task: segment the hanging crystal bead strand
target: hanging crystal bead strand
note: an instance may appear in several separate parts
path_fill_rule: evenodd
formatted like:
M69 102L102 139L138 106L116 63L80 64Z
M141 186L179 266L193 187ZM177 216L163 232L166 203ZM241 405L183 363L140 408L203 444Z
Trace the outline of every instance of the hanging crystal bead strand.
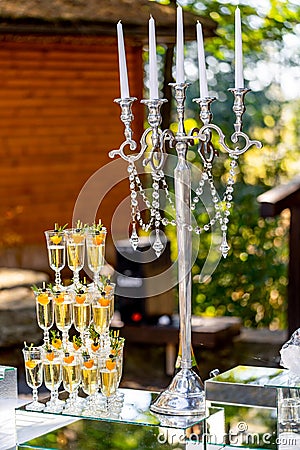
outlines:
M160 212L160 196L159 192L160 186L160 178L161 176L159 171L153 171L152 174L153 183L152 184L152 206L151 213L154 217L155 233L155 238L152 247L155 252L157 257L160 256L164 248L164 246L160 238L160 224L162 219Z
M223 257L226 258L228 254L230 248L227 242L227 234L229 218L230 214L231 204L233 197L233 192L234 188L233 188L235 181L234 177L235 175L235 169L237 166L238 155L229 154L230 158L231 158L229 176L226 189L224 194L223 201L225 203L224 214L220 219L221 231L223 232L222 241L220 248Z
M134 180L135 180L134 170L135 168L133 162L128 165L129 180L130 184L131 210L131 219L132 227L131 236L129 240L134 250L138 249L139 242L139 238L136 229L136 209L138 205L137 197L137 193L135 189L135 184Z

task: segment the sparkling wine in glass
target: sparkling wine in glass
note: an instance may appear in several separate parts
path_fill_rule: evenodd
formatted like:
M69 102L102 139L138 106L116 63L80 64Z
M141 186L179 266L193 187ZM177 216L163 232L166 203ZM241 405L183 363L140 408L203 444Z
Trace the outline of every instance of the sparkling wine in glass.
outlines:
M116 369L118 373L118 384L120 383L122 375L123 369L123 356L124 344L125 340L124 338L119 336L119 331L111 331L110 336L110 344L111 348L110 353L110 358L114 361L116 362Z
M101 369L100 374L100 385L102 394L107 397L113 396L116 392L118 385L118 373L116 369L117 368L111 369L106 369Z
M108 332L109 324L110 321L109 316L109 305L102 305L97 300L93 300L92 308L93 312L93 324L95 329L100 335Z
M64 411L72 415L76 415L81 413L82 409L82 405L78 398L77 392L81 382L81 355L75 352L66 352L63 358L62 364L63 380L63 384L64 388L69 394L69 398L65 406Z
M86 237L87 259L89 269L93 272L93 279L95 288L99 283L100 271L104 265L105 243L107 231L105 227L104 228L100 221L98 224L94 224L87 230Z
M62 288L61 279L61 270L64 268L66 259L66 249L65 238L64 227L55 226L54 230L45 231L48 252L49 264L51 269L55 271L55 285Z
M85 259L85 230L81 222L77 222L77 227L65 230L66 240L67 258L68 266L73 273L73 278L74 284L76 287L79 283L79 271L83 268Z
M36 312L37 320L39 327L43 330L44 334L43 341L44 339L44 345L49 345L49 329L53 326L54 320L54 315L53 300L51 290L44 287L40 288L33 286L32 289L35 297L36 305Z
M49 401L46 406L45 411L50 412L61 412L64 404L58 397L58 389L61 384L62 380L62 352L58 350L46 347L43 358L43 363L44 383L47 389L51 391L51 396Z
M70 292L64 291L56 291L53 296L54 304L54 310L55 322L56 326L62 333L62 339L63 347L66 348L68 339L68 333L73 323L73 305L72 296Z
M34 345L29 346L28 347L25 342L25 348L22 350L24 359L25 369L25 373L26 381L28 385L32 390L33 401L25 406L26 410L35 411L41 411L45 408L44 404L38 401L38 389L42 384L43 380L42 357L42 348L33 346Z
M85 408L84 414L91 416L97 414L97 407L96 402L99 386L99 371L97 358L92 358L87 351L84 351L82 355L82 369L81 367L82 378L81 387L84 393L88 395Z
M90 293L82 287L74 291L73 298L73 312L74 326L77 331L79 331L82 343L85 343L86 333L90 325L92 319L91 314L91 308Z
M100 280L100 284L98 286L98 290L103 293L103 297L109 300L109 311L110 323L111 323L114 313L114 308L115 300L114 302L115 291L115 287L116 285L110 281L110 277L102 276Z

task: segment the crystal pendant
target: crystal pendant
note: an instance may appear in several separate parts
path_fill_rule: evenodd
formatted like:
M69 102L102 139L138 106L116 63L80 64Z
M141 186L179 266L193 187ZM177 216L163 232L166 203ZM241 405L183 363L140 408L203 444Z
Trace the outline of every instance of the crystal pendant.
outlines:
M135 224L133 224L133 228L131 236L129 240L134 250L138 250L137 249L139 242L139 238L137 233L136 230Z
M225 231L223 234L222 242L220 248L221 252L223 257L226 258L228 254L228 252L230 248L228 245Z
M159 232L159 230L156 230L156 237L154 242L152 246L152 247L155 252L157 257L159 257L161 255L162 251L164 248L164 246L160 239Z

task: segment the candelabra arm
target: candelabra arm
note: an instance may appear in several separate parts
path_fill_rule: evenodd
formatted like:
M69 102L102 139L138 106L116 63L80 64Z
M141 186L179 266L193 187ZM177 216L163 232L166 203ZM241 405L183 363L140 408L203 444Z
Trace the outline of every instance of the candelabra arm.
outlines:
M236 121L234 124L234 128L236 133L240 133L242 130L242 124L243 126L242 118L245 111L246 110L244 102L244 98L247 93L251 91L250 89L244 88L230 88L229 91L233 93L234 97L233 112L234 112L236 117Z
M200 119L204 126L202 127L200 132L199 128L195 128L191 130L190 135L198 140L200 134L200 142L198 146L198 152L200 156L204 163L212 163L214 158L218 153L211 142L211 138L212 134L209 125L212 121L213 115L211 111L211 105L214 100L215 102L215 97L207 97L203 98L196 98L192 100L199 105L200 111L199 115Z
M258 148L262 148L262 144L259 141L250 139L242 130L242 117L245 111L244 98L249 89L235 88L228 89L234 94L234 103L233 108L236 118L234 125L235 132L231 136L231 142L236 145L239 141L241 137L245 142L244 147L236 146L233 149L226 144L224 132L218 126L212 123L211 103L216 99L212 97L207 97L203 99L197 98L192 100L199 105L200 111L199 115L203 125L200 129L194 128L191 133L193 139L199 139L198 151L204 163L212 163L214 156L218 154L211 141L211 131L215 130L219 137L219 145L228 153L234 156L238 156L246 152L250 147L254 145Z
M177 136L185 136L184 117L185 108L186 92L187 89L190 85L191 84L186 82L184 83L179 83L181 84L173 83L169 83L169 85L173 87L174 91L174 97L176 102L176 106L178 121L178 127Z
M123 123L125 127L124 131L125 141L120 145L119 149L111 150L108 157L113 158L118 155L122 157L125 161L135 161L141 157L141 151L137 154L131 154L127 155L125 152L125 148L129 145L130 150L133 151L137 149L137 143L133 140L132 135L133 137L133 132L131 128L131 124L134 118L132 111L132 105L135 100L137 100L135 97L126 98L124 99L120 98L113 100L120 105L121 109L121 113L120 118Z
M212 122L213 115L211 111L211 103L217 99L214 97L206 97L204 98L194 98L193 101L199 105L200 111L199 115L200 119L204 126Z
M160 125L162 120L161 111L161 107L163 103L168 101L165 99L144 99L140 102L146 104L148 111L148 122L150 127L145 130L142 136L140 141L141 145L141 153L144 154L148 147L147 137L151 132L151 141L152 147L150 151L149 157L145 158L143 162L144 167L145 166L150 163L151 168L154 172L160 170L163 166L165 159L164 145L162 137L163 134L161 130Z
M236 121L234 125L235 132L231 135L231 140L234 144L238 142L239 138L244 138L246 145L240 151L237 147L234 152L236 154L241 154L248 150L253 144L258 148L262 148L261 142L254 140L250 140L246 134L242 132L242 124L243 126L242 118L245 111L246 110L244 102L244 98L247 93L252 90L245 88L230 88L229 91L233 93L234 97L233 111L234 111L236 117Z

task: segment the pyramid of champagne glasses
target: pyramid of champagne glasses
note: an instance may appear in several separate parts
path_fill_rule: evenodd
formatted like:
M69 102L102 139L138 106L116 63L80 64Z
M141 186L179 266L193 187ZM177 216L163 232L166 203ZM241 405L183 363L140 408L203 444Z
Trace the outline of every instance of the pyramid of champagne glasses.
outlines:
M39 411L96 417L101 416L119 416L124 396L118 389L122 374L124 338L119 337L118 332L110 330L114 309L114 296L115 284L111 282L109 277L99 275L104 264L105 244L107 231L100 221L91 225L84 225L79 220L74 228L59 227L56 223L53 229L45 232L50 267L55 271L55 283L32 288L35 297L37 321L39 326L43 331L43 342L41 346L29 345L25 343L23 351L26 381L33 392L33 401L26 406L27 410ZM67 265L73 273L73 283L67 287L63 285L61 279L61 270ZM38 401L38 389L43 383L50 392L50 400L45 404ZM79 274L84 267L86 257L89 270L93 273L93 281L88 284L85 278L81 282ZM65 391L68 395L66 401L58 397L66 397ZM58 390L62 387L64 391L63 395Z

